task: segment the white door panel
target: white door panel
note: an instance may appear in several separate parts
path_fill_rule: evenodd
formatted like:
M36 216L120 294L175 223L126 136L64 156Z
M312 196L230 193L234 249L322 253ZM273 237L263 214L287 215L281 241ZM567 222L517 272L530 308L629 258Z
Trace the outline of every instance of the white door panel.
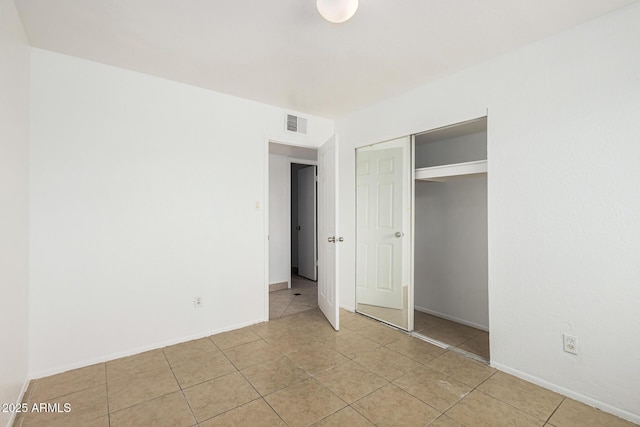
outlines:
M337 234L337 153L335 137L331 137L318 151L318 205L319 210L318 219L318 305L323 313L335 330L339 330L339 313L337 267L339 244Z
M404 232L406 227L404 194L408 170L404 167L407 145L390 144L391 148L385 148L385 143L358 149L356 156L357 205L356 210L357 233L356 280L357 303L402 310L404 306L403 284L403 265Z

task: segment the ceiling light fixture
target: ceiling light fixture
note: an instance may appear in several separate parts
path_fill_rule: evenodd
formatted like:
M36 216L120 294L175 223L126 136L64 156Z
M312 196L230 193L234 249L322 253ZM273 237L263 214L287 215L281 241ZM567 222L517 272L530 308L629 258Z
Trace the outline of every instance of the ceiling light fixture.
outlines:
M317 8L322 17L328 21L334 23L341 23L346 21L354 15L358 7L358 0L317 0Z

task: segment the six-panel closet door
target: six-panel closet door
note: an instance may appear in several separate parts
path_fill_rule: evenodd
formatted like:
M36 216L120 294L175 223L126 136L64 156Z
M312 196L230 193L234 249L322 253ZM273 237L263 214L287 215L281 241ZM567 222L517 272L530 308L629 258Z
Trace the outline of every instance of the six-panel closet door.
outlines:
M411 136L359 148L356 151L356 295L357 311L407 330L410 325L410 312L409 305L411 266L410 254L411 250L412 162Z

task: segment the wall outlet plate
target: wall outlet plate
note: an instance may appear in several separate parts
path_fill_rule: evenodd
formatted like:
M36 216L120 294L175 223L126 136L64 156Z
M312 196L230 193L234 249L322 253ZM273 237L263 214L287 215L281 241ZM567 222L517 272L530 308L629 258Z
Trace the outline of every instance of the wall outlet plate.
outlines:
M566 334L563 334L563 347L565 352L577 355L578 353L577 342L577 338L574 336Z
M202 303L202 298L200 297L194 297L193 303L195 308L197 308L201 307Z

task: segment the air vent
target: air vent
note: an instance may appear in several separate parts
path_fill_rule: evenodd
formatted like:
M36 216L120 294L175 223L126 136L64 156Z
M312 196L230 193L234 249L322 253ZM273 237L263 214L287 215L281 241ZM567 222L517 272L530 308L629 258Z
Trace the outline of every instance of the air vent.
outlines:
M295 116L296 115L286 114L286 120L285 127L287 131L304 134L307 134L307 119Z

